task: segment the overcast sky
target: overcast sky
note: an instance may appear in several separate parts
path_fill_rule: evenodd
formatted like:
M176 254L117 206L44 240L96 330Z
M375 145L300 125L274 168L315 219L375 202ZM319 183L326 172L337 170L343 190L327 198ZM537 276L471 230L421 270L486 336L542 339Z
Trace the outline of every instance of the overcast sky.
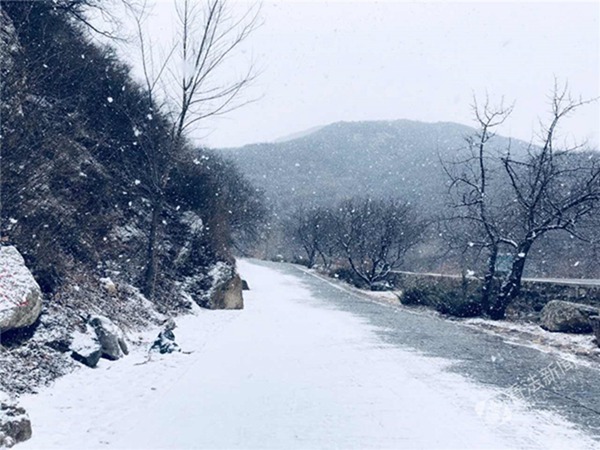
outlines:
M517 102L512 116L501 133L530 141L540 119L548 116L548 98L555 79L569 82L573 94L589 98L600 95L600 2L578 3L501 3L339 2L325 1L297 2L264 2L262 9L262 26L250 37L238 59L231 60L232 70L241 70L251 56L263 71L248 96L259 100L219 120L207 123L197 134L200 144L219 147L269 141L317 126L339 121L408 119L431 122L444 121L472 124L470 105L474 94L481 97L487 92L491 98ZM598 147L600 123L598 102L584 108L567 123L563 132L580 140L586 139ZM156 39L166 43L173 33L171 0L157 1L148 23ZM236 4L235 8L244 9L245 5Z

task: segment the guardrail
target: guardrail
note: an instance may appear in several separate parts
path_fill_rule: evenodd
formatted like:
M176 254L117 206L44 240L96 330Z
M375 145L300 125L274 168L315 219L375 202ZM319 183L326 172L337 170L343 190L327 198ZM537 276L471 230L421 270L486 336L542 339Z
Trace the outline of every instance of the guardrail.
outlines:
M555 278L523 278L522 281L536 283L544 283L558 285L584 287L600 287L600 279L577 279ZM394 273L417 276L439 277L446 278L455 278L460 279L463 275L434 273L426 273L403 271L396 270L391 272ZM467 275L467 278L476 280L482 277L471 276Z

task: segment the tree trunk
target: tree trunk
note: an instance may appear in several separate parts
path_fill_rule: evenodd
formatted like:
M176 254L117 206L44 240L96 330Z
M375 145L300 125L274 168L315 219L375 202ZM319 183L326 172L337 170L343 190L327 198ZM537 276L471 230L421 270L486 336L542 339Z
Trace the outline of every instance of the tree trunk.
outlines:
M504 319L507 306L520 294L521 282L527 255L533 243L533 240L526 240L519 245L517 249L517 255L512 265L510 274L504 283L503 283L499 294L494 305L490 309L490 317L494 320L499 320Z
M147 250L147 263L144 276L144 282L143 293L149 300L153 300L155 292L157 272L158 272L158 228L160 224L160 219L162 212L162 200L155 203L152 212L150 231Z
M482 288L481 301L482 310L485 315L490 315L490 299L493 291L495 272L496 274L496 267L498 252L498 245L493 245L490 250L487 263L487 267Z

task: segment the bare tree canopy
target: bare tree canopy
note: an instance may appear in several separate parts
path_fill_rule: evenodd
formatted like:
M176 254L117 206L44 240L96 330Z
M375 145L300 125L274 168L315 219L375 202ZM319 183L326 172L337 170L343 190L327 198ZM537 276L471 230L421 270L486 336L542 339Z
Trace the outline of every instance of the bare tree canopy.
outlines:
M509 147L501 151L493 151L488 144L494 135L493 129L505 123L513 107L491 107L487 99L483 109L474 104L474 114L480 130L475 137L468 139L467 156L443 165L450 180L450 202L453 211L446 220L463 224L461 243L485 250L488 254L482 297L483 309L493 318L503 318L507 307L518 294L527 257L535 241L551 231L565 231L580 239L587 239L584 226L587 220L597 215L600 198L600 159L596 153L588 151L581 145L558 144L558 129L563 120L579 108L594 100L572 99L567 88L555 84L551 97L551 109L548 123L542 123L537 143L530 145L524 154L515 154ZM491 298L500 250L510 253L511 266L495 300Z

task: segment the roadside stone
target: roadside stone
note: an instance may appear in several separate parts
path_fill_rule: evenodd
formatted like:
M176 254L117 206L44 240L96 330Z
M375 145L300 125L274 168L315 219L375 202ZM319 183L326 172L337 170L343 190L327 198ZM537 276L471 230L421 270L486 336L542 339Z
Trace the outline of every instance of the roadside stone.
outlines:
M239 275L235 273L232 278L216 286L210 300L209 307L211 309L243 309L242 281Z
M107 318L102 316L92 316L88 321L95 333L98 341L101 347L102 355L105 358L109 360L117 360L129 353L127 345L123 333L120 328Z
M590 333L593 331L590 317L600 315L600 309L586 305L576 303L557 300L552 300L545 305L541 313L541 327L549 331L555 332L576 333Z
M85 333L78 332L78 331L73 334L72 341L70 348L72 352L71 357L75 360L91 368L95 368L97 365L102 355L102 347L98 339L94 330L87 324Z
M0 399L0 447L11 447L16 444L23 442L31 438L32 434L32 429L30 420L25 410L12 402Z
M241 280L242 284L242 290L245 291L249 291L250 289L248 284L246 280L243 279Z

